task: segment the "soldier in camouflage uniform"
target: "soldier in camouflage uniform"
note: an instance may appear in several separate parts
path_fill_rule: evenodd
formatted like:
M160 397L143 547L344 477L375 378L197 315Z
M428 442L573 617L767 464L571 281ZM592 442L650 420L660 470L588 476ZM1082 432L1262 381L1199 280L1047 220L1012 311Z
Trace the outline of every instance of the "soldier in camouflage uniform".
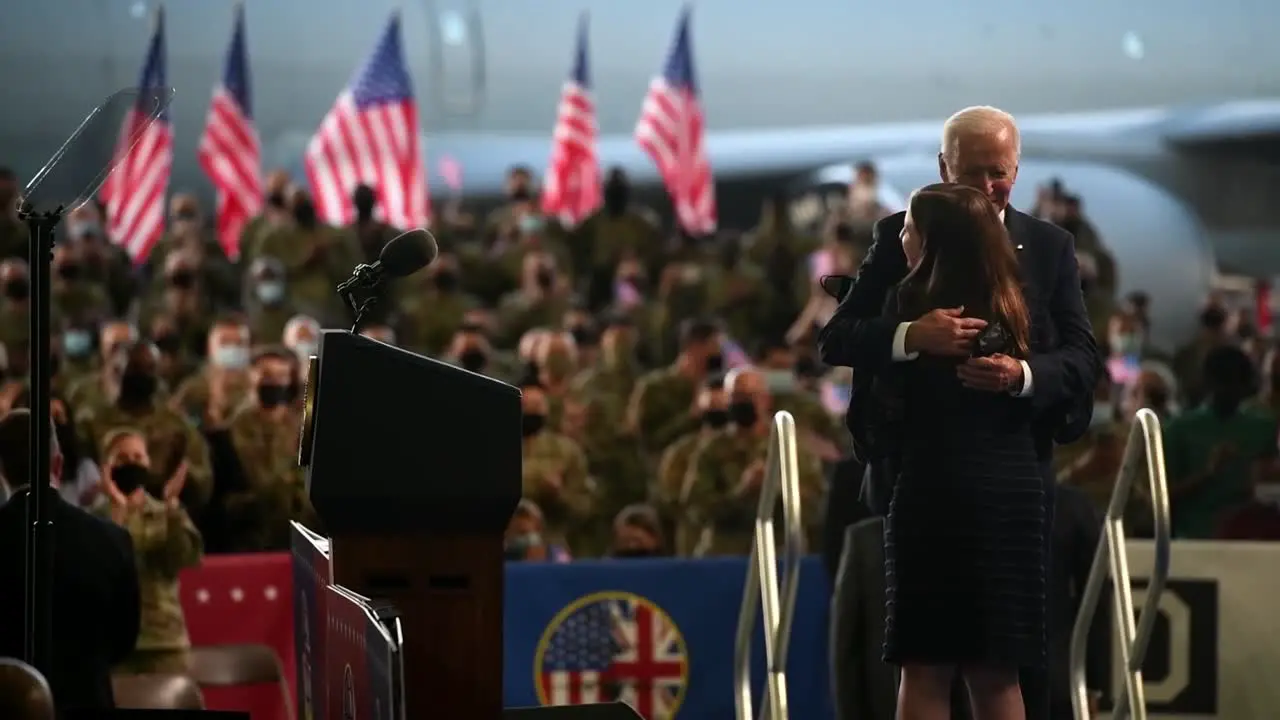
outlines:
M567 544L578 556L583 546L600 551L598 539L590 537L593 528L591 522L594 503L593 488L587 473L586 457L578 444L549 428L547 423L548 401L541 388L535 385L522 386L523 427L523 460L522 479L523 495L539 505L544 510L548 542Z
M740 238L736 236L726 236L719 241L719 266L710 273L707 291L708 295L707 311L722 320L726 334L737 339L751 338L761 331L761 318L771 317L771 293L761 270L743 258Z
M9 374L18 377L26 377L29 353L30 307L30 284L27 265L22 259L11 258L0 263L0 286L3 290L3 297L0 301L0 342L6 350Z
M651 212L632 204L630 182L622 168L612 168L604 184L602 208L586 218L573 230L568 239L568 245L573 264L586 279L588 307L594 311L604 308L612 301L615 270L625 260L635 258L650 276L656 276L662 260L663 240L657 217Z
M281 342L287 322L299 312L289 299L286 273L283 264L276 258L259 256L249 266L246 291L246 305L251 335L255 344L275 344Z
M349 276L351 269L361 257L351 238L339 231L320 222L311 199L306 193L298 191L293 199L294 225L279 227L263 236L258 251L258 255L276 257L284 265L287 275L289 300L300 310L317 318L323 323L338 323L346 319L346 310L333 288Z
M139 314L141 327L151 329L162 317L166 319L178 345L177 357L182 364L187 365L201 359L210 326L215 315L215 306L211 296L201 283L201 261L198 255L183 248L168 254L159 288L143 301ZM158 339L159 334L153 332L151 336Z
M693 555L745 555L750 552L760 491L768 470L766 465L773 415L772 401L763 376L752 368L730 371L724 384L730 395L729 411L731 426L724 432L712 436L695 451L686 481L690 524L700 530ZM802 515L811 536L819 521L818 511L823 490L822 471L817 459L807 452L798 454Z
M138 568L142 615L139 635L135 651L117 667L116 671L125 674L180 674L188 672L190 643L178 588L178 579L181 571L199 564L203 550L202 540L186 511L177 500L184 478L180 472L167 481L169 500L158 499L145 490L154 477L146 440L140 431L119 427L103 438L103 490L95 509L128 531L132 539Z
M239 403L238 409L220 385L214 386L208 419L212 445L227 440L237 462L242 482L229 482L234 487L224 496L221 510L226 521L224 529L228 552L280 551L289 548L289 522L294 519L316 530L316 519L306 495L303 471L297 464L300 417L295 401L299 392L297 357L282 345L261 350L255 357L252 370L254 392L248 403Z
M131 428L141 432L146 439L148 454L153 460L153 473L149 476L147 489L153 496L166 501L176 496L172 494L181 490L181 501L189 513L198 517L212 495L213 485L209 453L206 442L194 425L158 397L159 379L157 374L158 352L151 343L139 342L121 349L113 360L123 368L119 382L119 391L113 404L92 408L77 408L76 423L82 438L97 444L113 430ZM185 479L181 484L170 481L179 475Z
M375 214L377 199L375 190L371 186L360 184L353 191L352 200L356 214L355 221L344 229L350 236L349 243L357 249L362 262L371 263L377 261L384 246L401 232L398 229L376 219Z
M729 400L721 376L715 376L707 381L700 390L697 402L701 411L699 428L680 437L664 450L659 461L657 476L652 495L654 503L659 510L670 536L674 538L674 548L678 556L684 557L691 554L698 535L690 526L687 510L689 500L686 479L690 477L689 468L695 454L713 435L723 432L729 422L728 408Z
M405 293L399 308L402 315L401 336L406 347L416 352L433 356L444 352L461 326L465 315L479 306L479 300L462 289L457 258L450 253L438 257L420 281L417 275L400 281L413 290Z
M96 369L70 384L66 393L68 402L78 410L102 407L114 402L118 380L118 371L113 371L111 361L119 350L137 341L138 337L137 329L127 321L113 320L103 324L99 331L97 357L95 363Z
M293 219L289 203L292 182L287 172L280 170L275 170L267 174L264 185L265 200L262 213L249 220L242 230L239 244L240 252L239 262L242 267L250 266L259 256L262 238L271 231L291 224Z
M583 402L572 392L572 381L578 370L578 359L576 345L572 336L567 332L556 331L548 333L534 352L534 361L537 367L537 382L548 399L548 427L564 434L574 435L571 429L565 426L566 415L571 412L570 406Z
M228 314L216 319L210 331L207 342L207 362L199 372L187 378L174 392L169 401L172 407L198 426L207 418L213 385L217 384L226 404L221 409L225 412L234 411L247 401L250 388L249 367L251 358L250 329L245 319L240 315Z
M519 384L520 367L512 358L505 358L494 351L483 328L475 324L468 323L459 328L442 359L458 367L505 382Z
M557 326L569 306L569 288L564 279L560 276L550 255L542 252L531 252L525 255L520 288L503 297L497 310L498 328L497 341L500 347L510 347L530 329Z
M146 257L146 263L149 268L165 268L170 255L180 252L193 259L195 280L203 295L215 306L237 302L239 298L239 275L215 237L207 228L197 200L194 195L179 193L171 198L168 230ZM158 273L153 272L151 294L155 295L164 292L164 284Z
M77 245L64 243L55 246L52 264L53 278L51 293L52 306L51 311L54 328L73 328L86 333L96 327L109 316L110 302L103 287L86 279L84 256ZM91 350L91 342L82 347L86 351ZM90 354L86 352L77 357L85 357ZM91 334L84 337L91 340Z
M629 401L625 429L639 439L641 446L653 459L674 441L699 427L701 413L695 401L698 388L707 376L723 370L724 360L721 349L722 336L719 326L714 321L698 319L687 323L681 329L680 355L671 366L649 372L639 379Z
M12 170L6 167L0 167L0 260L12 258L26 259L29 251L29 236L26 224L18 218L18 201L20 192L18 179Z

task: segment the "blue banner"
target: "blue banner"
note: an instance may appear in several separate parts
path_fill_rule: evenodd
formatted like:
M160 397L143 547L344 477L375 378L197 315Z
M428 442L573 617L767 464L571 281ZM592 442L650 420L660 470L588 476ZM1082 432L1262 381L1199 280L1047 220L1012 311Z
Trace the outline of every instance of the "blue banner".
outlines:
M504 701L507 707L625 701L647 719L730 720L734 712L734 645L746 571L746 559L727 558L710 560L670 560L580 561L567 564L509 563L506 571ZM817 557L803 560L787 668L791 717L819 720L832 718L827 648L829 592L825 571ZM753 654L753 685L757 711L763 699L764 647L761 621L757 617Z

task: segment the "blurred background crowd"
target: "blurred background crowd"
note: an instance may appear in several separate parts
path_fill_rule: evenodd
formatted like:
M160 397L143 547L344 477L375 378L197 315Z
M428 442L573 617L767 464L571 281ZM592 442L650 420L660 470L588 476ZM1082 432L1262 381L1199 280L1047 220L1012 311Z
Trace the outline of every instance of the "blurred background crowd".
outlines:
M529 167L510 168L505 204L473 213L460 199L439 210L434 231L442 251L433 265L393 284L361 331L366 336L519 386L524 396L524 499L511 521L505 542L510 560L567 562L575 558L736 555L749 554L773 413L791 411L799 433L803 514L810 540L818 540L831 467L850 450L842 420L849 394L850 371L820 366L812 338L838 302L818 282L823 275L853 274L870 247L872 223L892 210L880 204L875 166L860 163L845 199L825 216L798 221L783 194L764 203L756 226L699 235L672 230L635 199L623 171L606 173L599 208L571 228L539 211L540 179ZM345 328L351 320L333 288L357 263L373 261L399 230L380 221L373 188L355 189L356 220L343 228L321 223L308 193L283 171L266 177L264 211L245 225L234 260L215 241L209 212L192 194L174 193L164 236L139 264L104 238L104 207L86 203L65 220L53 259L54 421L66 463L60 489L66 500L102 513L168 551L139 556L147 598L139 650L181 653L184 641L175 578L204 554L287 550L290 519L318 528L297 462L303 388L321 328ZM1056 452L1060 482L1084 489L1102 510L1120 469L1129 425L1137 409L1150 406L1163 420L1175 537L1280 540L1280 512L1266 490L1276 480L1280 358L1257 327L1250 306L1226 294L1205 298L1197 335L1176 348L1155 347L1150 340L1150 301L1141 291L1117 298L1118 268L1071 190L1055 183L1043 187L1034 213L1074 233L1088 309L1110 373L1097 388L1093 426L1085 438ZM20 188L12 172L0 171L0 340L3 356L0 413L26 404L29 292L26 228L12 211ZM1136 527L1151 514L1133 502Z

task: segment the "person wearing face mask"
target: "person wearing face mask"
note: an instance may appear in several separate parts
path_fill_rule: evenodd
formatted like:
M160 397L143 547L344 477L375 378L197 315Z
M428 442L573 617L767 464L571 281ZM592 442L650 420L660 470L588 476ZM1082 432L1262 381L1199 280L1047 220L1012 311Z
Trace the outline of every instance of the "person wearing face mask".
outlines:
M570 300L567 289L563 284L552 255L541 251L532 251L525 254L522 264L520 287L504 296L500 301L497 310L498 333L502 347L510 347L523 334L536 327L555 327L569 308Z
M545 537L550 542L558 543L575 551L582 545L590 542L595 491L587 474L586 456L577 443L552 429L548 423L549 401L543 389L534 383L522 386L523 436L522 494L543 509L546 523Z
M547 398L549 406L548 420L549 426L562 432L566 432L563 423L568 404L583 401L573 392L573 381L578 369L578 351L572 335L567 332L562 331L549 334L544 341L540 343L534 355L534 361L538 369L537 381Z
M1214 536L1219 516L1230 508L1247 503L1252 498L1255 480L1264 484L1280 483L1280 465L1277 461L1277 421L1269 411L1246 405L1245 400L1255 392L1257 371L1247 355L1235 346L1223 345L1209 351L1204 360L1204 386L1208 392L1205 403L1172 419L1164 428L1165 463L1169 486L1174 538L1209 539Z
M657 478L652 495L662 515L664 527L668 528L675 541L674 546L677 556L686 557L692 552L701 527L697 519L710 509L690 506L688 483L690 462L701 446L718 433L724 432L729 424L729 398L724 388L724 376L716 375L708 379L700 389L697 402L701 409L700 426L677 439L662 452L658 465Z
M86 203L72 210L65 222L65 240L76 246L82 254L84 280L101 286L110 302L108 315L118 317L126 314L134 299L138 285L132 261L123 247L109 242L103 229L102 212L96 203Z
M322 222L309 195L301 190L295 192L292 200L293 224L273 229L262 237L257 255L277 258L283 264L288 284L288 299L301 311L318 318L324 324L348 321L346 307L334 291L336 285L349 277L352 269L363 257L353 237Z
M710 273L707 291L707 309L722 319L726 332L733 337L749 337L759 328L760 318L772 316L773 312L769 289L763 273L755 266L743 261L742 254L742 240L732 235L721 240L719 250L719 267Z
M587 274L589 288L588 298L591 311L598 311L608 302L616 268L627 259L635 258L646 272L657 273L662 261L663 238L657 216L650 210L633 203L631 182L622 168L615 167L610 169L604 182L602 207L587 217L569 233L567 243L573 266Z
M78 408L77 423L83 438L103 438L111 431L126 428L136 429L145 436L149 456L156 462L146 488L152 496L167 501L177 498L194 517L198 517L211 496L213 485L207 444L194 425L181 413L162 400L158 372L159 351L151 343L142 341L120 347L112 358L111 367L116 376L114 404L90 408Z
M466 314L480 307L479 300L461 288L461 274L456 256L442 253L425 273L425 285L410 282L404 285L405 291L399 303L399 311L403 317L401 338L408 349L430 356L435 356L443 353L462 324Z
M719 324L712 319L694 319L683 324L680 330L680 352L674 363L667 367L651 371L640 377L629 399L624 427L627 433L639 439L643 450L651 460L678 438L696 429L700 423L702 412L696 401L698 389L707 377L724 371L725 363L721 344L723 337Z
M663 531L657 510L649 505L640 503L628 506L618 513L613 522L613 538L608 556L613 558L632 559L639 559L660 557L666 554Z
M594 363L582 371L575 380L575 389L587 396L606 399L611 403L620 407L624 406L638 379L641 366L638 355L637 344L638 332L627 316L612 314L605 317L603 328L600 334L599 351Z
M1202 402L1205 395L1203 365L1208 354L1214 349L1220 346L1230 344L1232 340L1228 326L1228 314L1220 302L1212 299L1202 310L1199 319L1199 328L1194 338L1177 350L1173 358L1172 367L1182 395L1180 399L1185 407L1194 407Z
M70 243L55 245L52 264L51 313L55 323L73 321L92 326L105 317L110 302L102 286L85 280L83 255L78 246Z
M505 204L489 213L484 222L484 237L491 239L513 227L516 217L523 212L534 208L534 195L535 177L533 171L525 165L517 165L510 168L507 173L505 190L507 199Z
M773 401L775 411L786 411L791 413L795 419L800 442L804 451L812 453L824 462L833 463L843 455L842 446L846 441L847 433L843 427L823 406L816 393L811 392L802 387L796 370L797 362L795 349L782 340L766 340L756 352L757 367L762 374Z
M27 259L29 248L29 238L27 225L18 218L18 203L20 196L18 177L10 168L0 166L0 259L16 258Z
M249 325L252 337L273 340L281 338L288 320L297 314L297 309L289 299L286 273L283 265L278 259L267 256L260 256L249 264L246 276L245 299Z
M102 438L103 476L104 491L95 510L129 532L137 559L142 613L137 643L131 654L115 667L115 672L125 674L186 673L190 667L190 642L178 589L180 572L199 564L203 553L203 542L190 517L177 498L179 489L167 494L167 499L159 499L146 491L154 482L155 473L143 431L122 426L109 432ZM167 482L181 484L180 475Z
M61 366L58 376L59 384L58 391L66 393L74 386L95 373L97 357L95 345L97 334L95 325L89 320L66 322L62 331L54 340L60 351Z
M492 377L499 369L496 365L493 350L482 328L472 324L464 324L454 336L446 353L446 359L454 365L475 373Z
M219 519L216 545L213 536L209 538L210 546L228 552L280 551L289 547L289 521L296 521L317 529L317 519L306 495L304 474L296 461L301 413L296 401L300 392L298 358L286 348L277 346L258 351L254 359L250 375L253 391L248 400L228 415L212 417L205 428L219 490L214 501L214 513Z
M544 540L544 523L543 514L537 504L527 499L522 499L514 512L504 535L504 556L507 561L520 562L567 562L571 559L565 549L559 545L548 545Z
M183 381L170 398L170 405L198 425L214 414L232 413L244 402L251 387L249 380L251 330L245 318L238 314L226 314L214 321L207 338L207 359L200 371ZM214 400L224 403L222 407L214 408Z
M92 359L84 362L92 366L92 370L69 383L65 394L68 402L75 407L84 409L100 407L111 403L117 392L116 384L117 374L112 370L111 361L117 351L139 339L137 329L130 323L120 320L112 320L101 325L94 336L88 339ZM78 351L84 339L70 340L70 329L64 334L63 349L70 357L80 354L70 352L72 345Z
M206 225L206 219L195 196L190 194L178 193L173 196L170 202L170 216L167 232L149 252L145 259L146 267L150 269L167 267L167 261L171 255L181 252L193 258L198 281L203 293L218 301L236 302L237 273L214 234Z
M728 410L730 424L725 431L711 436L693 455L683 491L700 527L692 553L696 556L749 554L754 537L754 527L760 490L768 472L766 465L774 409L764 376L753 367L731 370L723 383L730 399ZM810 453L798 453L802 515L811 529L817 527L818 508L823 490L822 470L817 460Z
M794 226L790 210L790 198L784 193L777 193L762 203L759 222L749 235L750 241L746 248L746 258L751 264L764 270L768 287L789 287L795 282L795 278L805 276L806 259L820 247L820 241L809 233ZM785 312L787 318L793 318L800 309L803 299L798 301L787 294L781 294L778 303L790 306L775 308L776 312Z
M0 263L0 288L3 292L3 297L0 301L0 344L4 345L9 357L11 375L18 377L26 377L29 353L29 342L30 284L27 265L24 261L17 259L8 259Z
M184 248L170 253L164 264L163 276L157 278L158 289L143 300L140 310L140 321L142 326L149 327L161 316L167 316L172 320L173 330L179 338L184 361L189 362L200 359L208 331L215 313L213 298L203 289L200 257Z
M278 169L267 173L264 184L264 201L261 213L249 220L242 230L239 244L241 264L246 266L254 261L259 255L262 238L271 231L282 226L287 226L293 222L290 201L292 181L286 171Z
M346 228L351 235L355 244L360 250L365 264L377 261L384 246L398 234L398 230L374 217L377 207L377 194L373 187L362 184L357 186L353 192L352 199L355 215L354 222Z
M282 338L283 344L297 356L302 367L307 367L312 356L316 355L318 351L321 326L314 318L306 315L294 315L286 324Z

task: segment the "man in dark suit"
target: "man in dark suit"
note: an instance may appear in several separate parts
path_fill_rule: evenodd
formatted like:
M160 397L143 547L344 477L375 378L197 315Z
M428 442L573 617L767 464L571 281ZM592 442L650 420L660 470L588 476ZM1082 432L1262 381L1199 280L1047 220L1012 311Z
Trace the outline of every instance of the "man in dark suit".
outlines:
M47 677L59 710L114 708L110 669L134 649L139 631L140 609L138 576L130 537L125 530L65 502L56 490L63 459L54 435L52 441L50 504L54 527L53 628L53 667ZM0 422L0 472L13 495L0 509L0 656L22 657L24 648L24 584L27 501L30 491L29 443L31 439L31 416L25 408L8 413Z
M944 126L939 163L941 179L981 189L1000 211L1020 261L1032 327L1031 356L1026 362L1004 355L968 359L958 370L962 383L977 390L1008 393L1025 399L1036 409L1035 440L1051 518L1053 485L1052 456L1054 441L1069 442L1084 432L1091 418L1093 389L1102 366L1084 305L1072 238L1066 231L1009 207L1009 196L1017 177L1020 143L1014 118L996 108L974 107L957 112ZM858 414L867 408L872 378L892 363L910 361L920 353L966 358L984 322L963 316L961 308L935 310L913 322L899 323L881 316L887 297L908 272L900 238L906 213L901 212L879 221L873 229L873 243L854 281L830 321L817 335L823 363L854 368L854 385L847 423L869 465L863 487L864 500L878 515L887 513L894 478L874 449L865 446L865 419ZM1044 672L1025 673L1022 684L1030 720L1048 717L1048 695ZM1051 542L1046 532L1046 557Z

